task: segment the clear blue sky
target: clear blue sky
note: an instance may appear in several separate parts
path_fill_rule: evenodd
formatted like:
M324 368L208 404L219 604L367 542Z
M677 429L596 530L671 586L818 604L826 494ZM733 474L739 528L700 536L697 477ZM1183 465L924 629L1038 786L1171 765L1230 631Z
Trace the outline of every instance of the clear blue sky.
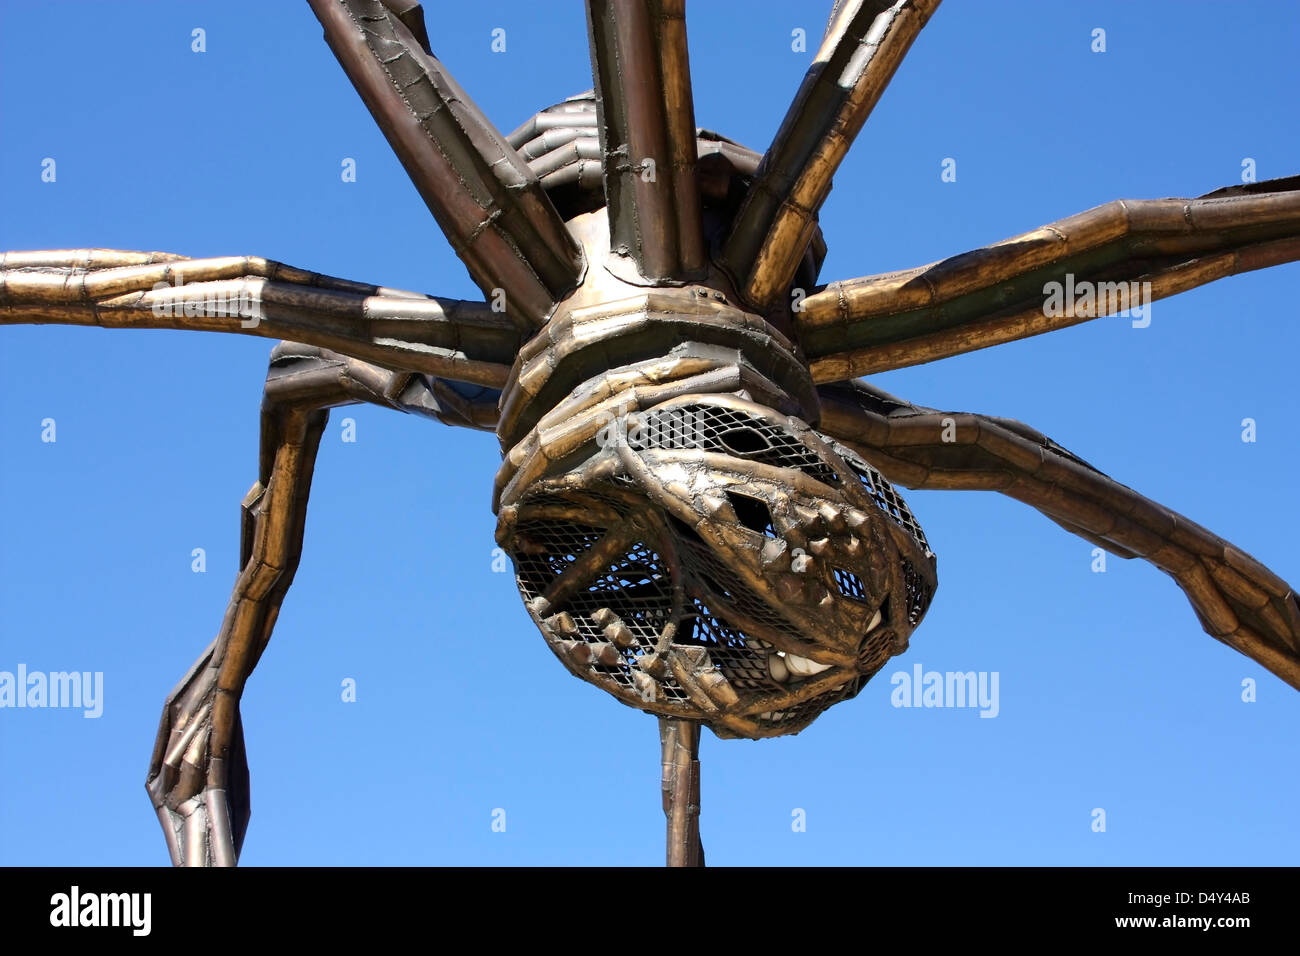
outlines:
M1294 864L1299 856L1300 694L1204 634L1179 588L1152 566L1110 558L1106 574L1091 573L1091 547L1020 503L984 492L907 494L940 560L937 600L911 645L854 700L834 707L800 736L764 742L703 740L703 838L713 864ZM335 411L319 456L301 569L242 705L254 794L243 864L659 864L664 854L656 722L566 674L528 620L509 575L491 573L495 438L367 407ZM167 852L143 786L162 700L219 628L237 563L239 502L256 476L259 403L269 340L193 333L19 326L0 330L0 493L7 506L0 552L0 669L103 671L106 703L98 721L63 710L0 710L0 863L165 865ZM349 278L453 296L478 295L323 41L305 3L0 3L0 249L98 246L207 255L256 254ZM909 267L1012 235L1113 198L1196 195L1239 180L1243 157L1256 159L1260 179L1300 173L1300 6L1289 2L950 2L922 35L842 167L821 221L830 247L823 280ZM1133 488L1218 532L1293 582L1297 580L1297 264L1233 278L1155 304L1149 329L1113 319L873 379L920 404L1021 418ZM431 4L434 50L502 131L591 83L580 3ZM697 121L761 150L771 138L813 54L790 51L791 30L804 27L814 50L830 3L693 2L688 16ZM889 674L923 667L1000 673L1000 714L891 708ZM340 182L341 158L357 159L358 182ZM192 548L207 549L207 573L190 572ZM1092 28L1107 30L1107 53L1090 52ZM357 420L356 444L339 440L342 418ZM190 52L192 28L206 29L207 53ZM507 52L490 52L492 28L506 28ZM57 182L40 182L42 158L56 158ZM57 419L57 443L40 442L44 417ZM957 182L939 181L943 158L957 159ZM1257 419L1258 442L1240 441L1244 417ZM340 702L345 677L358 681L358 702ZM1241 702L1243 679L1258 681L1258 702ZM493 808L506 809L506 833L491 831ZM791 832L793 809L806 810L807 832ZM1107 811L1107 832L1091 832L1096 807Z

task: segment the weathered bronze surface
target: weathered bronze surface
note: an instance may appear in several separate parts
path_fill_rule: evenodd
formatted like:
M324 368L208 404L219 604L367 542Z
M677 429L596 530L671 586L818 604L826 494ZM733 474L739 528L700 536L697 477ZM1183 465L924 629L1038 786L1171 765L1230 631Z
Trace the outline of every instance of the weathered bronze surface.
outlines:
M420 6L409 0L310 0L332 49L484 296L484 303L449 300L336 279L256 258L205 259L105 250L7 253L0 264L0 321L239 332L276 338L263 402L260 476L243 502L242 565L220 633L167 700L147 782L176 865L234 865L251 810L238 700L270 634L299 558L314 459L329 407L365 401L497 434L504 458L494 488L498 543L513 557L521 597L548 644L569 672L660 718L669 864L701 865L699 743L701 725L726 738L798 733L830 705L853 696L909 639L935 594L935 555L894 487L1001 490L1117 556L1147 558L1184 588L1205 630L1300 689L1300 604L1291 586L1215 535L1110 479L1031 428L1014 421L916 407L853 377L935 360L1100 317L1105 309L1056 317L1043 307L1044 281L1147 282L1157 298L1230 275L1300 258L1300 177L1222 189L1198 199L1119 201L917 270L817 285L825 249L816 220L836 168L939 0L838 0L816 58L774 139L762 156L694 123L682 0L587 0L594 90L544 110L508 137L497 132L432 54Z

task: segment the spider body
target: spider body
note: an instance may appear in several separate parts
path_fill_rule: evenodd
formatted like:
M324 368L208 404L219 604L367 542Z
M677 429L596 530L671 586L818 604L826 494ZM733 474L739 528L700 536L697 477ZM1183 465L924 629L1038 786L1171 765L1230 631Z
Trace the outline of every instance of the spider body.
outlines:
M505 459L496 480L497 540L514 561L521 597L548 644L568 670L631 705L665 717L702 721L721 736L761 737L800 731L828 706L855 694L891 655L904 649L934 590L934 558L907 507L885 479L855 453L814 430L821 406L805 360L780 327L789 327L788 296L765 317L741 307L730 278L708 257L690 281L650 283L609 247L610 228L602 190L579 179L549 187L559 209L581 210L566 223L590 263L581 284L559 304L542 331L522 349L503 391L497 431ZM534 116L512 139L543 129L524 152L542 179L599 153L594 128L573 125L596 117L589 93ZM751 154L732 143L731 157L716 153L716 188L701 195L706 246L720 245L752 179ZM700 139L702 151L721 139Z

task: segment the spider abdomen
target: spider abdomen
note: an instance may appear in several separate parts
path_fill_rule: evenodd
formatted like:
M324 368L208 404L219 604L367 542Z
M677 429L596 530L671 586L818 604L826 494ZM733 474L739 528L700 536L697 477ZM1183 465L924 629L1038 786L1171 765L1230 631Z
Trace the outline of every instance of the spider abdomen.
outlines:
M888 483L858 455L813 430L820 414L816 388L797 348L772 322L739 306L725 275L711 265L697 283L639 284L622 269L604 267L610 256L603 208L575 216L567 225L588 256L587 277L519 354L502 395L498 433L504 457L494 488L498 542L514 561L521 597L551 648L570 671L633 706L664 716L703 721L723 736L763 737L798 732L834 702L853 696L890 656L904 649L935 588L934 558L910 512Z

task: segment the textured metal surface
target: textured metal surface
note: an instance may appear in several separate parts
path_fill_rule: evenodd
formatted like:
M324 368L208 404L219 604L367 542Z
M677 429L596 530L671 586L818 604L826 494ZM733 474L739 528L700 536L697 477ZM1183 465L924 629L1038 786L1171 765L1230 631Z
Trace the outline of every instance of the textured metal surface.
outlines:
M136 329L158 328L212 331L288 339L339 351L394 370L414 371L492 387L503 385L521 340L514 326L483 303L433 297L328 277L256 257L193 259L170 254L84 249L0 253L0 323L53 323Z
M797 318L799 339L806 349L817 382L832 382L943 358L1079 324L1108 314L1105 309L1075 308L1053 316L1043 310L1043 290L1046 283L1071 281L1081 287L1144 281L1150 300L1167 297L1208 282L1300 258L1300 176L1221 189L1196 199L1117 200L981 249L911 270L830 283L811 292Z
M687 53L684 0L649 0L645 3L593 0L587 7L603 177L613 253L630 260L638 275L648 280L680 280L703 271L705 261L699 191L696 179L695 125Z
M756 177L720 257L746 299L761 308L770 308L788 289L815 225L817 212L829 194L833 175L912 43L938 5L940 0L866 0L836 3L821 46L757 172Z
M699 833L700 793L699 726L689 721L660 720L660 731L663 754L663 805L668 827L666 861L668 866L688 867L704 865L704 852Z
M266 644L299 559L315 450L330 406L365 401L464 427L495 429L504 455L494 485L498 540L514 559L520 595L545 640L571 674L660 719L669 864L701 866L699 740L704 725L720 736L762 737L799 732L829 706L852 697L912 636L936 592L935 559L917 522L894 486L996 490L1028 503L1068 530L1121 556L1148 559L1183 587L1206 631L1300 688L1300 603L1288 584L1216 535L1127 489L1020 422L916 407L851 377L937 359L1076 324L1105 312L1049 316L1041 301L1045 281L1148 282L1155 298L1241 272L1300 258L1300 178L1229 187L1196 199L1120 200L1000 243L913 270L817 285L826 250L816 220L839 164L938 0L836 0L820 50L763 155L694 124L682 0L587 0L593 89L544 110L503 137L434 57L422 10L413 0L310 0L331 48L487 301L473 304L336 279L253 257L211 259L106 250L8 252L0 261L0 321L234 332L278 338L264 396L259 477L243 503L241 570L218 636L166 701L147 786L177 865L233 865L241 847L251 806L238 700Z
M543 325L554 302L577 283L586 264L533 173L431 53L418 5L370 0L308 0L325 30L325 38L457 253L487 298L503 289L507 313L526 330Z
M1300 689L1300 600L1290 586L1256 560L1189 519L1120 484L1020 422L918 407L860 381L821 388L826 430L854 446L893 480L908 487L999 491L1035 507L1068 530L1123 558L1142 557L1170 575L1185 592L1205 630L1220 641L1257 661L1291 685ZM950 440L942 440L946 422L951 422Z

